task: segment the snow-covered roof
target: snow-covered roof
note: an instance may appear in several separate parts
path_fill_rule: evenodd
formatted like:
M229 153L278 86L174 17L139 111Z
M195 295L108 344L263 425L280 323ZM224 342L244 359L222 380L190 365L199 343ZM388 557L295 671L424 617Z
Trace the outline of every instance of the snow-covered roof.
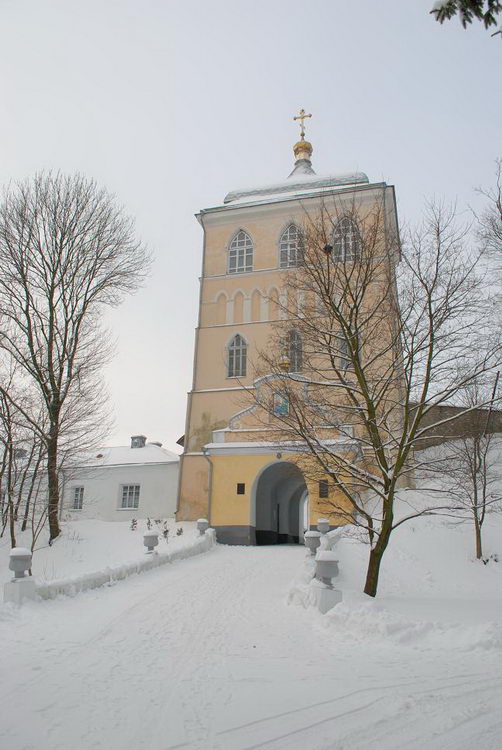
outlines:
M317 191L328 192L338 187L345 187L354 185L369 184L369 179L365 173L359 172L335 175L317 175L313 173L303 173L293 172L285 181L258 187L244 188L231 191L225 196L224 203L232 205L289 196L297 196L307 192Z
M313 151L312 144L304 140L302 131L302 137L293 147L295 160L293 169L286 179L275 183L252 187L241 188L230 191L225 197L222 205L205 209L198 215L199 221L202 214L245 206L249 206L287 201L299 197L316 197L323 194L358 186L371 187L368 177L364 172L355 172L340 174L317 175L312 167L311 156Z
M128 446L106 447L98 449L94 452L85 456L82 461L82 465L93 466L114 466L138 464L151 464L172 463L180 461L178 455L162 447L152 443L146 443L145 447L135 448Z

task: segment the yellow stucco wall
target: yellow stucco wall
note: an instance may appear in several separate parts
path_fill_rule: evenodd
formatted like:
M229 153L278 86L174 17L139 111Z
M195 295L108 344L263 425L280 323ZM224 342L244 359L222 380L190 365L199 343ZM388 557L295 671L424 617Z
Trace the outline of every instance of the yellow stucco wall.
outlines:
M181 457L180 474L180 482L179 509L177 513L177 520L195 520L198 518L208 516L209 477L209 466L207 461L204 456L192 455L185 455Z
M245 526L252 524L252 511L253 491L258 477L264 468L279 462L274 452L255 455L242 455L212 456L213 473L210 523L215 526L226 526L230 525ZM319 517L328 518L333 526L342 523L340 515L328 507L328 500L319 498L319 488L318 479L329 479L321 475L314 480L306 481L309 497L310 525L315 525ZM302 455L282 453L280 462L290 461L297 466L301 464ZM341 495L331 491L329 501L336 505L347 506ZM245 493L239 496L236 491L237 483L245 483Z
M288 271L279 270L279 241L282 233L293 220L300 226L304 221L305 211L314 213L324 204L324 199L308 198L264 205L236 208L231 205L222 211L203 212L200 219L204 229L204 256L200 304L199 327L197 331L193 389L190 396L185 439L185 454L181 469L178 519L194 519L208 513L208 461L201 455L190 455L201 451L203 445L212 441L212 431L228 424L228 419L253 401L241 386L251 386L258 373L256 369L259 352L265 349L274 331L274 324L281 315L268 299L274 289L280 294ZM273 455L236 455L211 458L218 468L213 477L212 523L216 525L249 524L249 494L257 472L273 459ZM253 272L227 274L229 244L239 229L244 229L253 240ZM240 333L248 343L248 363L246 377L229 379L227 372L227 345L236 333ZM348 192L336 198L341 205L345 200L353 211L355 194L363 212L381 195L381 188L372 191ZM312 523L327 512L319 508L316 490L312 486L310 494ZM236 482L246 482L246 495L235 496ZM233 313L232 321L228 321L229 311Z
M205 364L197 368L195 383L195 390L214 388L231 388L241 384L250 385L256 377L256 368L260 350L265 350L272 331L270 323L259 323L257 324L235 324L230 326L210 327L200 330L198 338L198 361ZM231 340L237 332L248 342L248 353L247 372L245 377L228 377L227 368L227 348Z
M252 488L256 477L260 470L275 458L269 454L262 455L213 456L213 483L211 503L211 524L216 526L225 525L250 525L251 502ZM238 482L245 483L245 495L236 495L236 486Z

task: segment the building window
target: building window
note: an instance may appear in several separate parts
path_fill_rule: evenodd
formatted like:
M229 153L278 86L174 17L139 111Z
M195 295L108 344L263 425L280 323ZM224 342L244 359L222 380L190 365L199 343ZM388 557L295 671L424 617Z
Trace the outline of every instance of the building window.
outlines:
M83 506L84 488L83 486L73 487L73 495L72 510L82 510Z
M340 370L354 370L354 363L351 356L349 347L349 343L345 337L341 332L337 338L337 349L339 362L339 366Z
M240 229L232 240L229 250L228 273L239 273L248 272L253 270L253 245L251 239L247 233Z
M290 330L288 333L288 340L289 370L291 372L301 372L302 368L302 342L300 334L295 330Z
M236 334L230 343L228 349L228 377L242 377L246 376L247 358L247 345L244 339L238 334Z
M279 244L280 258L280 268L296 267L303 264L304 250L301 232L296 225L292 224L282 233Z
M237 494L240 495L244 495L245 493L245 483L237 483Z
M338 262L350 262L360 259L361 251L361 240L359 231L355 222L350 217L342 217L335 227L333 237L333 261Z
M324 480L320 480L319 483L319 498L328 498L329 494L329 488L328 481Z
M121 506L122 509L137 509L139 505L140 489L140 485L122 485Z

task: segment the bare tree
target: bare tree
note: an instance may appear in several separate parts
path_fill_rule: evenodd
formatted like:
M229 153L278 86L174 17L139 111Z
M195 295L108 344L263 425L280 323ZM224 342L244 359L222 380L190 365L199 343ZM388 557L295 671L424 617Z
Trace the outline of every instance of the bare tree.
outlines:
M488 202L485 209L478 218L479 228L478 234L481 242L497 265L499 272L502 268L502 159L496 159L496 169L495 186L489 189L478 189L478 193L484 196Z
M435 449L429 464L426 469L424 478L434 478L437 483L436 494L441 493L446 499L449 506L444 513L458 523L469 523L473 525L475 541L476 558L480 560L483 556L482 529L488 513L502 509L502 493L499 488L502 476L498 468L498 460L496 440L496 430L501 426L494 424L497 414L489 407L485 409L475 409L469 413L461 431L454 441L450 441ZM478 381L471 382L459 396L465 408L476 407L477 404L501 400L497 396L499 373L497 373L493 387Z
M482 278L477 273L480 254L465 247L467 229L457 229L454 213L440 206L429 206L421 228L408 234L403 252L396 235L388 231L384 203L365 210L354 202L351 208L335 199L317 215L306 215L303 232L303 265L286 273L282 323L278 325L274 342L262 356L262 378L257 380L256 397L265 414L274 414L278 444L295 444L302 470L308 477L326 482L325 502L340 523L352 523L365 533L370 549L364 592L376 596L381 562L393 531L406 521L442 508L414 507L398 502L398 490L413 483L415 472L424 461L419 452L430 434L438 435L440 428L492 399L461 408L445 417L440 406L454 403L464 387L497 367L501 357L498 341L486 340L486 346L478 346L484 335L486 303ZM273 409L278 392L282 399L282 410Z
M12 186L5 194L0 209L0 350L17 365L21 374L16 390L35 389L44 408L44 426L35 424L30 413L23 408L23 403L3 387L2 393L39 432L45 444L50 542L60 534L58 515L60 454L63 437L67 448L77 433L83 435L85 422L94 419L101 389L99 373L110 352L100 321L106 306L119 304L124 295L137 289L149 267L149 258L143 245L135 239L134 224L108 192L98 188L95 182L80 175L66 176L62 174L41 173L32 180Z
M1 521L0 538L5 532L6 528L9 529L11 548L16 546L15 491L17 483L16 459L17 457L14 437L15 426L10 402L0 393L0 506Z
M0 515L1 521L0 538L9 530L11 548L16 546L17 534L20 524L22 532L26 530L35 505L40 506L39 498L43 495L45 507L47 503L47 491L41 491L42 469L45 456L45 445L38 428L34 430L17 408L11 398L5 397L5 387L0 392ZM27 411L29 407L25 400L23 410Z
M46 443L44 439L44 425L47 420L45 411L36 395L26 391L21 395L15 391L14 370L9 381L4 381L0 390L0 540L8 529L11 547L17 546L19 534L27 532L30 538L29 542L23 537L23 546L29 546L33 555L39 547L38 541L47 524L48 512L47 474L44 465L46 461ZM106 423L106 406L101 410L99 422L93 412L98 403L91 395L90 412L87 403L84 409L79 410L79 401L73 408L70 400L67 405L72 418L69 422L64 412L61 422L61 441L58 456L58 480L60 488L64 489L64 482L88 450L99 438ZM22 411L17 407L16 403L22 403Z

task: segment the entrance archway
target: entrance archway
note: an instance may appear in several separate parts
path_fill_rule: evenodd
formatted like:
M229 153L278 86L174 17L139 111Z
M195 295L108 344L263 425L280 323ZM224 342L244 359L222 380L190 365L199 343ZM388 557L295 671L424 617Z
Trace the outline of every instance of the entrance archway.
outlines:
M297 543L303 541L304 521L304 511L307 500L307 489L304 477L300 469L290 462L279 461L263 469L255 484L253 500L253 519L256 532L256 545Z

